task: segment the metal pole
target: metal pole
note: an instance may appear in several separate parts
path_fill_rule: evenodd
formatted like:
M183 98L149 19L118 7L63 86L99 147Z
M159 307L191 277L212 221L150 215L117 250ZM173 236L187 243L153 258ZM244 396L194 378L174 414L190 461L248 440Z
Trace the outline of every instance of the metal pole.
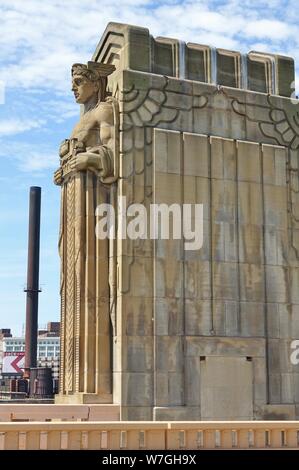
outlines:
M27 294L26 309L26 321L25 344L25 377L29 377L29 368L37 366L37 344L38 322L38 296L40 291L39 286L39 269L40 247L40 220L41 198L41 187L30 187L29 206L29 223L28 248L27 286L25 290Z

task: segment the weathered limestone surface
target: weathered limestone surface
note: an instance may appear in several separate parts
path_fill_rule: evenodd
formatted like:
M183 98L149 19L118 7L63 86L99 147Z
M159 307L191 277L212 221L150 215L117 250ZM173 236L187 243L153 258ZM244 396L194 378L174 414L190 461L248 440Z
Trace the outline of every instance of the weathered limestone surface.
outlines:
M148 210L151 203L196 203L204 205L204 244L199 251L185 251L183 240L117 240L117 273L116 325L113 334L113 402L121 404L121 418L130 420L267 419L292 419L299 414L299 368L290 362L291 341L299 338L299 197L298 189L299 128L295 118L299 105L291 96L294 67L292 58L254 53L245 55L165 38L152 38L147 29L111 23L107 28L92 60L114 64L117 70L109 77L108 86L120 109L118 196L126 196L128 205L141 202Z
M79 121L74 128L70 138L63 141L59 150L60 166L54 175L54 182L61 187L61 221L59 239L59 249L61 260L61 332L60 381L59 394L56 398L56 403L112 403L112 371L111 348L112 313L111 302L114 298L113 289L113 272L116 268L111 252L109 241L100 239L96 236L96 209L98 205L109 201L114 205L114 185L117 173L118 137L117 128L118 117L117 101L107 97L107 75L114 71L115 66L90 62L86 64L74 64L72 68L72 87L77 103L83 104L83 111Z

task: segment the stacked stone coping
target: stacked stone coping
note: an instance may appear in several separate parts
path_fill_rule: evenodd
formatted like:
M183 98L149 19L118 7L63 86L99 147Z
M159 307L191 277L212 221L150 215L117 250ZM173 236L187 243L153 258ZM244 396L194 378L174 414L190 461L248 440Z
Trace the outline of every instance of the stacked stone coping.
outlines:
M96 61L115 64L118 71L128 69L183 79L191 80L216 85L230 87L281 96L290 98L294 96L295 70L293 58L281 55L252 51L247 54L243 54L239 52L193 43L186 43L177 39L160 37L154 38L150 33L148 29L119 23L109 23L97 47L93 57Z

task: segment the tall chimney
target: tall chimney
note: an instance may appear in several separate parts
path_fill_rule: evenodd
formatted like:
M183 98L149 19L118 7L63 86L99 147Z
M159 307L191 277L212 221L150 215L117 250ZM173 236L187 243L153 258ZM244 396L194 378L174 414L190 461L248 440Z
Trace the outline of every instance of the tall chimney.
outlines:
M30 187L29 206L29 224L28 247L27 285L25 292L27 293L26 312L25 352L25 377L29 377L29 369L37 366L37 344L38 322L38 296L40 291L39 288L39 269L40 247L40 223L41 201L41 187Z

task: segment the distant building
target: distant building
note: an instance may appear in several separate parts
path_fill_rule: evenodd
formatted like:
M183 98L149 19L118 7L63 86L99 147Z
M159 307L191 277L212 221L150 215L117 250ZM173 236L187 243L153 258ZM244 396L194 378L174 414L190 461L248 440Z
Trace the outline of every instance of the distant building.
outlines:
M37 363L38 367L51 367L52 369L53 379L58 379L59 375L60 338L59 335L59 322L49 322L47 326L47 330L39 330L39 334L37 344ZM9 329L0 329L0 376L2 376L2 372L3 356L7 353L16 353L25 352L25 337L13 337L11 334Z
M44 360L44 358L59 358L60 348L60 338L52 336L48 337L44 336L38 336L37 351L38 360ZM25 337L12 337L10 338L3 338L3 352L25 352Z
M12 330L7 328L4 328L0 329L0 339L7 337L12 337L11 331Z
M46 337L59 337L60 333L60 323L58 322L48 322L47 325L47 329L39 330L38 332L38 336L41 337L41 336Z
M4 352L4 338L8 338L12 337L11 331L12 330L7 328L4 328L0 329L0 376L1 378L3 360Z

